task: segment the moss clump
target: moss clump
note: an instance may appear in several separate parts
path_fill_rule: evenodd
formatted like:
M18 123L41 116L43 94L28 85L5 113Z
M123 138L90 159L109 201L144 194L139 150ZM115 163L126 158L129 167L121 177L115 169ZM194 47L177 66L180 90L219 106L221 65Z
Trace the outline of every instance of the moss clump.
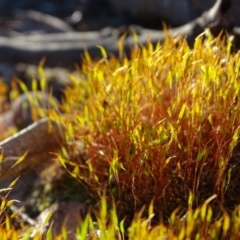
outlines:
M207 33L196 39L193 49L190 49L184 39L169 39L162 45L152 46L150 42L146 47L133 49L130 60L126 58L118 59L112 58L108 61L104 56L99 62L93 62L87 54L79 79L72 78L74 87L67 90L65 109L74 112L73 121L69 122L69 132L87 146L87 158L66 159L75 162L75 167L72 173L81 181L87 182L95 196L100 198L105 191L114 196L120 216L129 218L129 224L135 213L154 199L154 209L156 220L163 219L167 222L172 212L179 207L185 209L198 207L214 194L218 197L212 202L215 217L219 216L222 209L234 209L240 201L240 195L236 195L234 190L239 180L238 174L233 174L239 168L237 160L231 165L233 152L239 141L239 104L238 97L240 85L239 78L239 54L231 54L231 38L224 42L218 38L214 39Z
M213 37L207 32L196 38L193 50L189 47L184 39L167 38L164 44L155 46L150 43L145 47L133 47L130 59L125 58L122 51L120 60L113 57L107 60L105 50L100 48L104 58L94 62L87 53L78 77L70 75L72 86L65 91L65 99L61 109L72 117L63 120L67 130L66 137L69 143L58 155L58 159L73 177L86 186L93 197L100 202L100 209L95 215L102 233L101 239L121 239L126 232L130 239L154 239L161 236L169 236L169 239L184 239L193 237L215 239L220 235L237 237L239 226L239 209L235 207L240 204L240 193L235 191L240 181L238 156L239 150L240 103L238 97L240 88L239 65L239 53L231 54L232 39L224 41ZM79 236L86 236L88 225L93 231L93 222L88 214L78 231ZM180 220L181 214L176 209L187 214L185 220Z

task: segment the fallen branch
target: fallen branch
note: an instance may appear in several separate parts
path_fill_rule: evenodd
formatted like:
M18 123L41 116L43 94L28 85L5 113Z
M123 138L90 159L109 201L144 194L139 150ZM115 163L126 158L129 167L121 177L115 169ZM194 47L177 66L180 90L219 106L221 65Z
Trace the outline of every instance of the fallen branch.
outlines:
M50 121L47 117L32 124L28 127L24 129L12 136L1 142L0 143L2 154L2 158L0 164L0 181L12 177L17 177L20 175L33 168L40 163L45 161L49 159L51 153L59 149L64 139L63 134L63 126L55 121Z
M118 42L121 31L117 29L113 29L109 28L99 32L74 33L76 32L39 35L33 35L29 36L25 35L13 37L0 37L0 62L5 62L13 64L21 62L29 64L38 64L44 56L47 60L45 65L49 66L61 66L67 68L73 68L75 64L79 64L86 48L92 57L100 57L99 45L104 47L108 53L118 55ZM202 16L181 27L169 30L169 35L174 36L185 36L190 45L192 45L196 37L205 30L208 26L214 34L219 34L222 29L224 29L230 33L232 29L231 22L228 18L231 1L225 0L217 0L214 6L208 11L202 14ZM145 29L143 28L138 28L139 37L138 38L140 45L145 45L150 39L153 44L164 41L166 36L163 31ZM125 51L128 54L135 43L132 36L128 36L125 41L124 45Z

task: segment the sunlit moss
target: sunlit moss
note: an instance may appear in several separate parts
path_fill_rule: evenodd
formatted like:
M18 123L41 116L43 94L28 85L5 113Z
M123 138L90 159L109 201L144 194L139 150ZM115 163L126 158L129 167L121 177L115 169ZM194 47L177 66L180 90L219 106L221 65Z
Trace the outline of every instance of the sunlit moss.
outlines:
M193 49L190 49L185 40L168 38L165 43L154 46L150 43L144 47L134 47L130 59L125 57L120 44L121 60L114 57L108 58L104 49L100 47L102 58L98 61L93 61L87 52L78 77L69 74L73 86L65 90L65 99L62 108L65 113L70 114L71 118L62 117L67 130L66 137L69 141L69 146L64 147L58 156L60 161L72 176L88 186L92 195L101 202L99 213L96 217L101 239L124 239L123 235L127 234L130 239L166 239L192 239L193 235L197 239L207 238L212 239L229 234L237 237L239 233L239 208L233 210L240 201L240 193L233 192L238 181L236 163L229 164L239 142L239 130L240 120L239 115L240 105L238 97L240 88L239 67L239 53L231 53L232 38L224 42L218 38L213 39L207 31L196 39ZM92 233L95 238L94 223L89 214L76 231L80 239L84 239ZM79 148L78 141L84 145L84 158ZM185 218L180 219L182 215L177 210L185 214ZM40 73L44 76L42 66ZM232 200L234 193L236 202Z

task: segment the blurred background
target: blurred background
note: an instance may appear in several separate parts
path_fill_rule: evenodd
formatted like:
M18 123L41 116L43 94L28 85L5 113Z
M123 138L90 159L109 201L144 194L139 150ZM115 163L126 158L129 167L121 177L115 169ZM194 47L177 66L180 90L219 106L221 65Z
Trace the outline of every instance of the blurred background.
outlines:
M87 31L98 30L104 27L109 26L117 27L126 24L136 23L149 28L154 28L158 29L162 27L162 21L166 22L169 26L174 27L182 25L194 19L210 8L214 4L215 0L128 0L44 0L40 1L24 0L0 0L0 10L1 28L7 28L20 32L38 31L53 31L54 29L47 28L45 23L45 30L41 28L41 22L47 21L42 15L36 13L44 13L62 20L69 26L68 30L73 29L77 31ZM240 0L232 0L232 17L235 25L239 27L240 23L239 13L240 11ZM47 20L53 23L53 19ZM67 25L63 30L67 31ZM5 34L3 29L1 34Z

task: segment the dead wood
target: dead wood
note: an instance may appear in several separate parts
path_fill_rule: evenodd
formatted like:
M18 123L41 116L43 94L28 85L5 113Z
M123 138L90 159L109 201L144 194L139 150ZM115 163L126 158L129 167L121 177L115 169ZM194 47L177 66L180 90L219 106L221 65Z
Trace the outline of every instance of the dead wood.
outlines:
M87 49L92 57L100 57L100 51L97 46L103 46L109 54L113 54L118 55L118 42L121 31L118 29L109 28L108 30L79 33L75 32L37 35L24 35L12 37L0 37L0 62L5 62L13 64L21 62L29 64L38 64L44 56L45 57L47 66L61 66L67 68L73 68L75 64L79 64L84 53L84 50ZM229 11L230 11L231 1L225 0L217 0L214 6L208 11L202 14L202 16L180 27L169 30L169 35L174 36L184 35L191 46L195 38L207 28L211 29L214 35L217 35L223 29L231 33L232 29L231 21ZM140 27L138 29L139 37L138 37L140 45L145 45L150 39L153 44L164 41L166 36L163 31L145 29ZM135 43L132 36L128 36L125 41L124 46L126 53L128 54Z
M27 33L31 31L35 31L33 32L39 31L38 28L43 29L45 33L58 33L73 32L73 30L71 26L64 21L54 16L36 11L32 10L27 10L29 11L24 11L19 13L15 15L16 20L12 23L14 31L26 32Z
M44 118L32 124L28 127L1 142L0 143L2 158L0 164L0 181L7 178L12 177L16 177L26 172L33 168L40 163L48 160L51 155L51 152L57 151L61 145L64 139L63 134L63 126L55 121L50 122L49 118ZM24 161L18 161L22 156Z

